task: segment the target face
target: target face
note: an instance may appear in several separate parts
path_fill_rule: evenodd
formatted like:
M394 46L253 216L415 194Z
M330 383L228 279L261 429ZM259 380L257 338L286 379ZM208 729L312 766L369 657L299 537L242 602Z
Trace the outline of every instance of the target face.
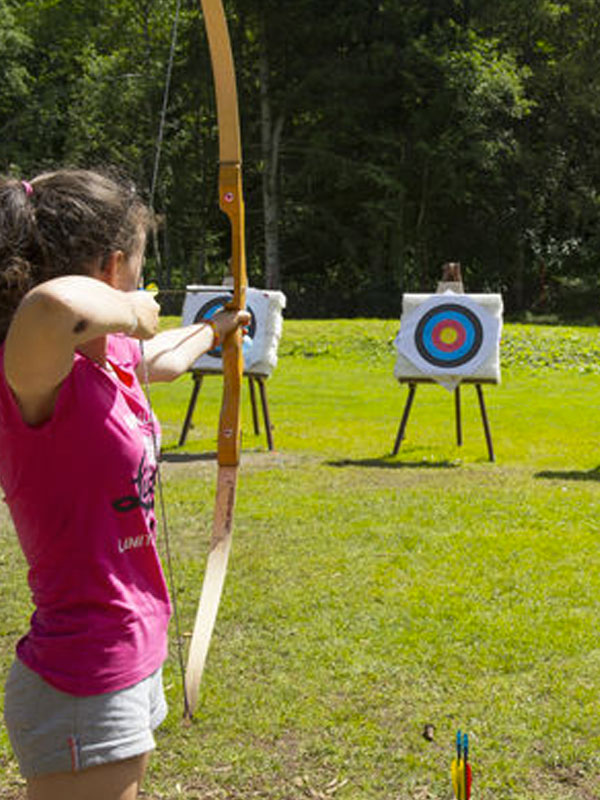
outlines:
M212 319L216 313L224 309L231 299L231 295L222 295L224 296L214 297L203 305L196 314L193 320L194 324ZM252 345L253 338L256 332L256 317L252 308L247 305L247 310L251 317L250 322L246 327L247 332L243 335L243 349L245 350ZM222 354L221 345L208 351L207 355L215 359L220 359Z
M415 329L414 336L414 344L422 359L433 366L446 369L459 367L474 359L482 347L484 335L482 323L477 315L466 306L452 303L440 303L423 314Z
M399 359L410 361L410 366L399 369L409 369L409 375L415 370L424 376L430 377L445 386L456 385L462 378L475 375L482 370L498 370L501 323L501 300L497 312L492 313L490 304L486 307L471 296L449 292L442 295L405 295L403 301L404 310L401 321L400 330L395 340Z

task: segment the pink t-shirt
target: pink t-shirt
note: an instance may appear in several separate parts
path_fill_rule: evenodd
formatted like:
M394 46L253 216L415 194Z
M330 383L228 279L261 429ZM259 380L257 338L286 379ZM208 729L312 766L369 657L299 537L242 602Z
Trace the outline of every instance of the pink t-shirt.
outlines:
M36 428L25 424L4 375L3 346L0 350L0 480L29 568L28 577L35 609L30 630L16 645L19 658L54 687L75 695L97 694L125 688L150 675L166 658L170 602L156 547L156 521L154 511L154 489L157 469L152 440L151 413L134 371L140 359L139 344L123 335L108 336L108 358L115 371L111 373L83 355L76 354L73 369L62 384L52 418Z

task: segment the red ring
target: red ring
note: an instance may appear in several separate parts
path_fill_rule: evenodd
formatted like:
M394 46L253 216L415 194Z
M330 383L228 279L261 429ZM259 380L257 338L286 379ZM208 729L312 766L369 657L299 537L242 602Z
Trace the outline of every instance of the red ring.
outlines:
M466 339L466 333L463 325L456 320L450 319L443 319L434 326L432 333L432 341L436 348L444 352L452 352L459 349L464 343ZM457 334L455 341L449 344L442 341L441 336L444 329L451 327Z

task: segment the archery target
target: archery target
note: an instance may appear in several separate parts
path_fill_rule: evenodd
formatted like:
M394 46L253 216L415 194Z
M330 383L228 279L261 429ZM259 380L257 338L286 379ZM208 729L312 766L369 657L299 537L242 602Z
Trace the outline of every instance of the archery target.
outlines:
M502 300L500 295L470 295L447 292L442 294L428 295L404 295L400 330L395 341L398 354L394 372L399 381L414 378L430 378L449 388L456 386L463 377L477 378L500 382L499 348L502 317Z
M270 375L277 363L278 358L277 353L283 325L283 309L285 305L285 295L281 292L247 288L247 309L250 313L251 320L243 340L244 372L266 376ZM232 291L226 287L192 285L187 287L182 314L182 324L187 325L210 319L232 299ZM195 362L192 368L212 372L222 372L221 347L216 347L203 355Z
M421 357L427 362L438 368L454 368L462 365L475 358L483 343L483 327L479 316L467 308L455 303L442 303L424 314L417 324L414 335L415 345Z

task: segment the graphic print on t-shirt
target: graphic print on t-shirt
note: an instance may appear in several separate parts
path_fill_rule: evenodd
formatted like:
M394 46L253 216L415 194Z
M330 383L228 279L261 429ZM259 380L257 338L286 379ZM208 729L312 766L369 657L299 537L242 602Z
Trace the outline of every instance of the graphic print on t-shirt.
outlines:
M136 494L128 495L113 501L112 505L115 510L119 512L126 512L141 507L145 510L152 510L154 507L154 489L156 480L157 468L155 464L150 464L146 454L144 453L140 462L136 476L132 481L137 490Z
M118 546L121 553L129 550L151 545L155 536L156 528L156 520L154 516L154 498L157 475L157 466L154 459L150 455L147 447L140 461L136 475L132 480L135 493L129 494L112 501L112 506L118 513L127 513L139 508L143 512L149 533L119 540Z

